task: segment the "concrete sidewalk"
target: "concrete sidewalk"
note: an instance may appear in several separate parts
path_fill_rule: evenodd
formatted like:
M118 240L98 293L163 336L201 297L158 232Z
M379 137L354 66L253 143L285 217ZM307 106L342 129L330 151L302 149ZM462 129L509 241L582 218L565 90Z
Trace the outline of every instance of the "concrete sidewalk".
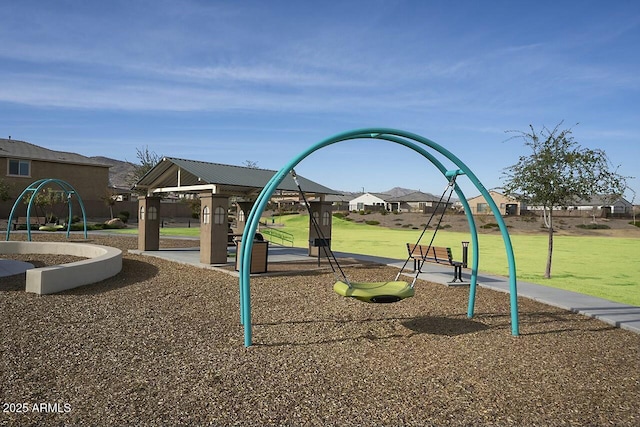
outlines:
M527 298L553 306L598 319L608 324L640 334L640 307L627 305L573 292L517 280L518 296ZM157 257L203 268L215 268L215 266L199 263L199 247L184 249L164 249L144 252L130 249L131 253ZM470 278L470 269L463 269L463 283L450 283L453 278L453 268L429 263L424 267L427 271L419 274L419 278L428 281L448 285L468 285ZM307 250L300 248L282 247L269 245L268 263L291 261L308 261ZM509 277L496 276L479 273L477 281L479 286L486 288L509 293ZM394 259L340 252L335 252L336 258L353 258L401 268L405 261ZM411 275L413 265L411 261L404 269ZM233 265L236 257L230 257L227 262ZM236 248L229 248L232 253Z

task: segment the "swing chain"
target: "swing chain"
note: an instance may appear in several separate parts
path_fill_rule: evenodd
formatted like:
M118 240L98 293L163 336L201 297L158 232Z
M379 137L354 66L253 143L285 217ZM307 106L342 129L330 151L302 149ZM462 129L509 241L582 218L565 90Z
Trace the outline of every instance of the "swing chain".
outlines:
M447 184L430 217L417 240L408 257L398 273L395 280L397 281L408 263L430 225L430 224L443 201L444 197L449 189L449 195L441 214L427 249L427 253L431 249L437 232L443 219L446 208L451 198L454 187L456 182L457 174L454 174L450 179ZM411 285L413 287L426 260L423 259L418 265L417 271Z
M338 262L325 237L316 219L311 211L311 207L305 195L297 178L297 175L294 169L291 169L291 175L298 189L307 210L309 214L311 223L316 233L320 238L322 242L321 246L325 256L327 259L334 275L334 278L338 281L343 280L351 289L351 283ZM338 269L342 278L339 277L335 267L334 268L333 261Z

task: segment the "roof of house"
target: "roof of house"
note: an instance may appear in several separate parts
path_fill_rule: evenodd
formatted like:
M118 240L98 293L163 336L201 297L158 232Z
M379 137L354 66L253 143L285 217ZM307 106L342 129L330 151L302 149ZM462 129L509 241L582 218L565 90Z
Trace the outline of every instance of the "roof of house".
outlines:
M440 197L434 195L429 193L425 193L420 191L417 191L403 195L386 199L387 202L436 202L440 201ZM443 202L447 202L444 199Z
M516 194L511 195L507 195L501 191L503 190L501 189L490 189L486 191L491 195L491 196L496 195L504 197L507 199L515 201L519 200L517 199L518 195ZM466 200L471 201L475 199L484 199L484 195L483 194L479 194L477 195L472 197L468 197Z
M407 203L416 202L438 202L440 198L429 193L424 193L420 191L415 191L410 193L404 194L397 196L393 196L389 194L385 193L373 193L369 192L356 195L351 199L352 201L361 196L367 194L374 196L386 202L391 203L399 203L403 202Z
M328 195L325 197L325 201L329 202L338 203L348 203L353 198L351 195L347 194L338 194L334 195Z
M222 187L222 192L231 193L239 195L256 193L264 187L277 171L207 162L169 157L166 157L137 182L136 188L147 189L171 188L196 186L206 184L211 184ZM341 193L298 175L301 188L305 193L326 194L341 194ZM293 191L299 191L292 177L289 173L277 188L278 190Z
M66 163L107 167L111 166L98 161L75 153L52 150L23 141L0 138L0 157L35 160L51 162Z
M627 200L620 196L614 195L593 195L590 200L581 199L574 202L573 205L576 206L593 206L597 207L602 206L610 206L619 202L622 202L622 204L631 205Z
M385 193L363 192L365 193L356 193L352 194L349 200L350 201L351 201L355 200L364 196L373 196L380 199L384 201L390 197L390 195Z

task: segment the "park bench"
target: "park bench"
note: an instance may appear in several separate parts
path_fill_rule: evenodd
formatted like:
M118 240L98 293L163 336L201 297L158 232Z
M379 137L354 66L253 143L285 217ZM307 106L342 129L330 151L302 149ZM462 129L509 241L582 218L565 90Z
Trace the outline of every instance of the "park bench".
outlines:
M25 226L26 229L27 225L27 217L17 217L19 218L13 220L13 230L17 230L19 226ZM42 226L46 224L46 218L44 217L33 217L33 216L29 218L31 223L31 225L35 225Z
M413 259L414 263L414 273L417 269L421 273L421 266L423 262L428 262L453 266L454 270L454 277L453 282L462 281L462 262L454 261L452 255L451 248L445 247L440 247L424 245L418 245L406 243L410 259Z

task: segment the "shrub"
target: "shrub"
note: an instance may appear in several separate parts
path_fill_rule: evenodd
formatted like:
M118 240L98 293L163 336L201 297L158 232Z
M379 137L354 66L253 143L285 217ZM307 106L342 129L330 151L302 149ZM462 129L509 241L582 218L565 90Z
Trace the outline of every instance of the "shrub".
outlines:
M637 227L640 227L640 221L631 221L628 223Z
M580 224L576 226L577 228L593 230L596 229L610 229L610 226L609 226L605 224Z
M96 223L98 224L87 224L87 229L88 231L95 230L101 230L105 228L104 224L100 223ZM84 230L84 226L82 222L78 222L80 223L75 223L71 224L70 230L73 231L82 231Z
M522 216L517 219L520 220L524 222L537 222L537 217L533 215L525 215L527 216Z
M364 222L368 225L379 225L380 223L379 221L373 220L368 220Z
M486 229L499 228L499 225L496 223L486 223L488 224L481 225L480 228Z
M126 224L128 221L130 217L130 212L126 211L122 211L118 214L117 218L119 218L122 222Z

